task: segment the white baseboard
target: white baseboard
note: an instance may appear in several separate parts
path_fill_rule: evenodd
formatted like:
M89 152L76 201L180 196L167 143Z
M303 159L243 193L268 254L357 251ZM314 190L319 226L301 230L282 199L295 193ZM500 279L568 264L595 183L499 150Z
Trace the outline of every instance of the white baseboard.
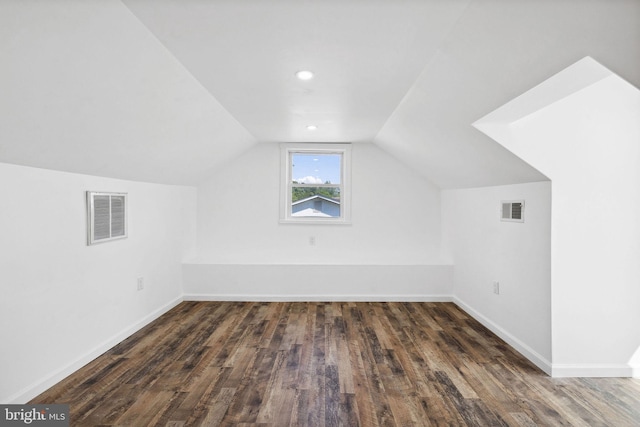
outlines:
M640 372L638 369L626 364L553 364L552 369L552 377L562 378L563 377L610 377L615 378L640 377Z
M311 302L373 302L449 302L453 301L453 296L449 295L347 295L289 295L265 294L261 295L255 294L184 294L184 301L238 301L283 302L312 301Z
M183 298L180 296L167 304L157 309L125 329L105 341L82 356L38 382L27 387L7 399L6 402L10 404L24 404L92 361L110 349L164 314L182 302Z
M547 374L553 376L552 364L550 362L528 346L483 315L458 298L454 296L453 302L490 330L530 361Z

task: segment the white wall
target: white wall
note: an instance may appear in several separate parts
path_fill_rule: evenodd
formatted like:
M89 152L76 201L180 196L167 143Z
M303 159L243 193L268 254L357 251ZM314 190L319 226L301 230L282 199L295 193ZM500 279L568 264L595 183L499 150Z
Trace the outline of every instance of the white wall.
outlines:
M280 183L280 149L277 143L263 143L253 148L199 186L198 205L198 236L199 262L230 264L425 264L441 263L440 244L440 208L439 189L371 144L354 144L352 154L352 225L308 225L279 223ZM315 245L311 246L308 239L315 236Z
M612 76L527 118L514 129L519 144L533 150L549 150L554 156L542 157L538 164L554 181L553 208L553 319L553 355L554 371L559 375L582 375L591 371L614 375L629 374L625 368L640 344L640 194L638 187L640 180L640 92L616 76Z
M183 264L183 277L186 300L279 301L452 301L452 275L453 267L449 265L390 265L386 264L370 265L264 264L187 264Z
M23 402L30 399L124 338L180 301L182 296L181 263L184 253L194 252L196 188L141 183L37 169L0 163L0 286L2 290L0 305L1 342L0 361L0 402ZM86 190L127 192L129 196L129 238L91 246L86 246L86 213L85 194ZM144 278L145 289L139 293L136 289L138 276Z
M640 103L640 91L590 58L585 58L514 101L522 107L530 100L554 96L557 81L585 81L585 87L519 118L500 125L498 120L511 110L509 104L486 118L492 125L486 128L498 141L551 178L553 183L552 206L552 339L554 376L628 376L640 373L640 238Z
M372 293L410 299L445 295L450 297L450 265L441 257L440 191L434 186L372 144L354 144L352 151L352 225L279 224L281 147L276 143L263 143L255 147L217 173L199 187L198 202L198 240L199 256L185 267L185 296L219 298L234 295L240 298L270 297L288 295L329 298L339 295L360 298ZM403 275L412 280L391 282L385 290L363 284L361 278L380 274L379 266L389 266L381 275L398 273L396 266L408 266ZM291 274L291 265L307 265L306 274L322 274L311 283ZM282 266L279 271L266 267L261 274L255 274L245 266ZM316 265L336 265L359 266L341 270L312 268ZM331 283L338 279L343 286L338 292L330 286L318 286L314 283ZM439 267L411 269L412 266L435 266ZM197 267L207 263L218 267ZM310 245L310 237L315 237L315 245Z
M551 359L551 304L550 225L551 182L539 182L526 184L442 191L443 233L445 244L453 259L453 293L458 304L504 339L544 370L550 373ZM500 221L501 200L525 200L525 219L524 223ZM499 282L499 295L493 292L493 281Z

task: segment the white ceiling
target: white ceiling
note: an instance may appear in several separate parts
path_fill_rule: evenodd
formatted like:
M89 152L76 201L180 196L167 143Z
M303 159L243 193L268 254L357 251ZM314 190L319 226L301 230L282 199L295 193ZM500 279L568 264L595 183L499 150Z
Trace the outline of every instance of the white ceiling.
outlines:
M384 0L352 1L336 0L290 1L186 1L124 0L125 4L228 111L260 141L305 141L354 142L371 141L411 87L463 12L468 1L409 2ZM312 70L316 75L312 81L302 82L295 77L295 72L302 69ZM319 127L314 133L305 129L309 123Z
M75 172L162 183L195 184L256 143L274 141L372 142L444 188L507 184L545 179L542 175L471 126L476 120L588 54L635 85L640 85L640 1L632 0L210 0L2 0L0 8L0 161ZM293 74L300 69L312 69L317 76L309 82L298 81ZM311 133L305 127L313 123L319 128Z

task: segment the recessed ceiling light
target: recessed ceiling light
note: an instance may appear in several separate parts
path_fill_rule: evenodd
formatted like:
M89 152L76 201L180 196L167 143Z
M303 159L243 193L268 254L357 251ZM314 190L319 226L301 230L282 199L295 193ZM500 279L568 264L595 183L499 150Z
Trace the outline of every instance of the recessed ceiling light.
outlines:
M297 78L301 80L309 80L313 78L314 77L314 73L312 71L306 70L301 70L296 73Z
M309 130L316 130L317 128L317 126L315 125L310 125L306 126L306 129Z

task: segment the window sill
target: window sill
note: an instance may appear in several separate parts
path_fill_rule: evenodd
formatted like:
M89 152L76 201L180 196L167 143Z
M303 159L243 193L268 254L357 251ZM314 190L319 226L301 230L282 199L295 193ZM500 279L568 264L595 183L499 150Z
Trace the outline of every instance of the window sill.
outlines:
M325 220L313 218L306 219L298 218L296 219L280 219L279 222L280 224L293 225L333 225L342 226L346 225L348 226L352 225L352 222L348 220L343 220L331 219Z

